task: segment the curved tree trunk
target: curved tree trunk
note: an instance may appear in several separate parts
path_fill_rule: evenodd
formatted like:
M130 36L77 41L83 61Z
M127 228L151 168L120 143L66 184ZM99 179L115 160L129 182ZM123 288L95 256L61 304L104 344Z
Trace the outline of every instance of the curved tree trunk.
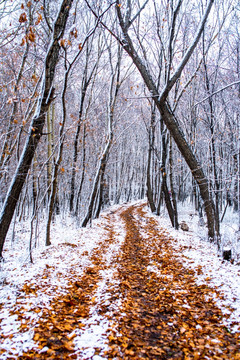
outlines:
M162 118L179 149L190 169L194 178L198 184L200 193L203 201L208 223L208 232L209 238L213 240L215 237L215 215L214 204L212 200L208 185L208 180L205 175L201 166L197 160L186 140L173 115L166 104L163 102L159 104L159 108Z
M118 37L118 40L129 55L140 73L148 89L149 90L165 124L173 138L190 169L194 178L199 186L200 193L204 203L208 226L208 236L212 241L215 237L215 211L212 199L208 186L208 180L205 175L202 168L196 158L185 138L181 129L173 114L168 106L167 99L169 93L181 75L184 68L191 56L199 41L214 1L215 0L209 0L205 12L199 25L199 27L193 40L186 52L183 58L172 77L167 79L166 85L160 95L148 69L138 54L133 44L133 42L128 32L128 30L133 21L129 17L131 13L131 9L128 10L129 16L124 17L122 13L120 0L116 0L116 9L120 25L125 39L122 42Z

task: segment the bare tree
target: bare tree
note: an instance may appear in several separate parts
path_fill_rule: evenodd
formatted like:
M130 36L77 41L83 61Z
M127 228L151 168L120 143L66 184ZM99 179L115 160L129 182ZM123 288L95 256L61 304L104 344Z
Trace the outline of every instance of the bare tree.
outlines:
M207 216L208 226L208 234L210 239L214 239L216 230L215 225L215 215L214 206L208 186L208 180L205 175L201 166L195 156L186 140L182 131L168 103L167 99L170 92L174 85L175 85L198 43L202 33L214 1L210 0L207 5L206 9L198 28L196 34L175 71L172 75L170 71L172 64L172 42L174 39L174 34L176 19L180 8L182 4L182 0L179 0L173 13L172 26L172 33L169 44L169 70L165 85L160 95L154 82L149 70L138 54L131 37L129 29L136 18L145 6L145 3L136 14L132 16L132 1L128 0L127 10L124 17L121 7L121 2L117 0L116 9L119 21L123 34L123 40L119 40L126 51L132 59L139 71L152 96L155 103L160 112L162 118L179 149L190 169L194 178L199 186L201 196L204 202L205 210Z
M92 217L95 203L97 196L99 190L99 202L97 212L99 214L102 203L102 192L104 177L107 161L108 156L112 145L113 137L113 128L114 112L118 94L121 84L120 77L122 50L118 47L117 61L115 66L115 68L113 64L112 53L110 49L110 45L108 45L109 60L111 71L111 76L109 92L108 112L107 131L107 137L105 146L101 156L95 177L89 203L87 212L82 223L82 227L86 227L87 224Z
M29 134L22 153L19 163L5 199L0 217L0 255L2 258L2 252L5 240L15 209L18 200L34 155L37 146L42 135L42 131L45 123L45 116L49 106L53 99L54 94L53 81L56 67L58 60L61 47L59 42L63 35L73 0L63 0L60 7L57 17L54 24L51 42L48 49L45 60L44 74L42 82L42 88L38 100L37 108L33 117L29 131Z
M91 83L91 81L97 68L100 57L102 52L100 49L95 63L94 63L93 67L89 69L90 65L90 55L93 50L93 44L89 42L86 45L85 62L83 74L81 86L81 92L79 110L77 127L74 140L73 159L72 171L71 178L70 195L70 199L69 206L70 212L73 212L74 206L75 189L76 167L78 158L79 146L78 141L79 143L79 137L82 124L83 123L84 105L88 89Z

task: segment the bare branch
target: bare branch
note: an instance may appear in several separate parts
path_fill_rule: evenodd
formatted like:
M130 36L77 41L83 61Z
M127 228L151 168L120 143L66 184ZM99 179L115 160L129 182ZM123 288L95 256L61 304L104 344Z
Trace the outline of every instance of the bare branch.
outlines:
M44 18L49 29L49 30L51 34L53 30L49 22L48 17L46 13L46 5L45 0L44 0L43 5L43 10Z
M179 0L177 5L173 13L172 20L170 35L169 40L168 52L169 56L168 67L167 80L169 80L170 76L170 71L172 63L173 51L173 41L175 33L175 28L176 24L177 16L180 10L182 2L182 0Z
M181 74L185 66L192 54L197 45L201 35L204 29L205 24L208 18L209 13L213 4L214 0L209 0L209 2L204 14L201 22L194 38L191 45L189 47L182 60L177 69L171 78L166 85L161 94L160 99L164 101L167 97L169 92L172 88Z
M141 7L134 17L130 20L128 26L127 25L128 29L136 19L144 9L147 4L149 0L146 0L142 7Z
M208 99L222 91L223 91L228 88L235 85L240 83L240 80L236 81L225 86L220 89L217 90L211 94L195 104L194 107L195 107Z

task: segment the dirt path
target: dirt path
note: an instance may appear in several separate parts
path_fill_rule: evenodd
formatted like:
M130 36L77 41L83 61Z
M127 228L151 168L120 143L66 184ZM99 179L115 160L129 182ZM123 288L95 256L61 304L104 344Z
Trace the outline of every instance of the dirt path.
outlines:
M205 285L201 286L196 285L193 271L184 268L174 255L167 236L159 230L154 218L148 219L144 213L141 207L137 208L131 207L120 214L126 225L126 237L121 249L121 255L118 262L118 278L120 283L119 288L122 304L118 315L115 320L112 332L109 338L111 342L111 350L108 354L108 358L131 359L228 359L240 359L239 334L231 335L225 326L221 324L222 313L213 300L213 292L217 297L219 294Z
M36 307L31 310L40 314L34 326L33 335L34 347L17 358L21 359L130 359L194 359L240 359L240 334L231 334L221 321L223 315L220 309L215 305L214 298L219 296L216 290L210 288L206 285L196 285L194 271L186 269L177 259L171 246L171 242L163 229L159 229L158 223L144 212L142 205L123 207L115 212L109 213L106 217L105 235L89 255L89 263L80 276L75 264L71 271L70 279L64 293L54 296L47 309L42 310ZM11 313L17 315L22 324L20 330L23 335L29 329L30 321L17 306ZM31 294L37 294L36 289L25 286L20 296ZM4 357L4 349L0 352L0 359L16 359L15 356ZM41 276L50 276L51 269L47 269Z

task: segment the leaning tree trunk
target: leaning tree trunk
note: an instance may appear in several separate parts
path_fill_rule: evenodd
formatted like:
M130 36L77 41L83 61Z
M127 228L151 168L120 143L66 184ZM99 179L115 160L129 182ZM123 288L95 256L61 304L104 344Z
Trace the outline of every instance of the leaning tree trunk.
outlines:
M42 131L45 123L45 115L53 98L54 93L53 82L56 66L59 58L60 48L59 41L63 35L73 0L63 0L58 15L54 24L52 39L46 55L44 74L42 84L42 90L39 96L37 108L31 123L28 136L18 165L4 202L0 217L0 257L2 257L2 252L6 236L21 192L31 164L37 146L42 135Z
M122 13L120 0L116 0L116 9L119 21L124 37L123 41L117 38L119 42L132 59L134 63L141 75L147 87L151 94L164 122L190 169L194 178L199 186L200 193L204 203L208 226L208 235L210 239L215 239L215 212L214 205L208 186L208 180L205 175L202 168L196 158L185 138L183 133L177 121L168 106L167 98L169 93L180 77L182 72L185 67L198 43L204 28L214 0L209 0L204 14L192 42L184 55L182 60L173 75L167 79L166 84L160 96L156 85L148 69L138 54L128 31L133 21L129 18L130 14L130 8L128 9L129 16L124 17Z
M198 184L200 193L203 201L208 223L208 232L210 240L215 238L215 216L214 205L210 194L208 185L208 181L205 175L201 166L198 162L196 158L186 140L173 115L170 111L166 104L163 102L159 104L159 108L162 118L168 129L179 149L190 169L194 178Z

